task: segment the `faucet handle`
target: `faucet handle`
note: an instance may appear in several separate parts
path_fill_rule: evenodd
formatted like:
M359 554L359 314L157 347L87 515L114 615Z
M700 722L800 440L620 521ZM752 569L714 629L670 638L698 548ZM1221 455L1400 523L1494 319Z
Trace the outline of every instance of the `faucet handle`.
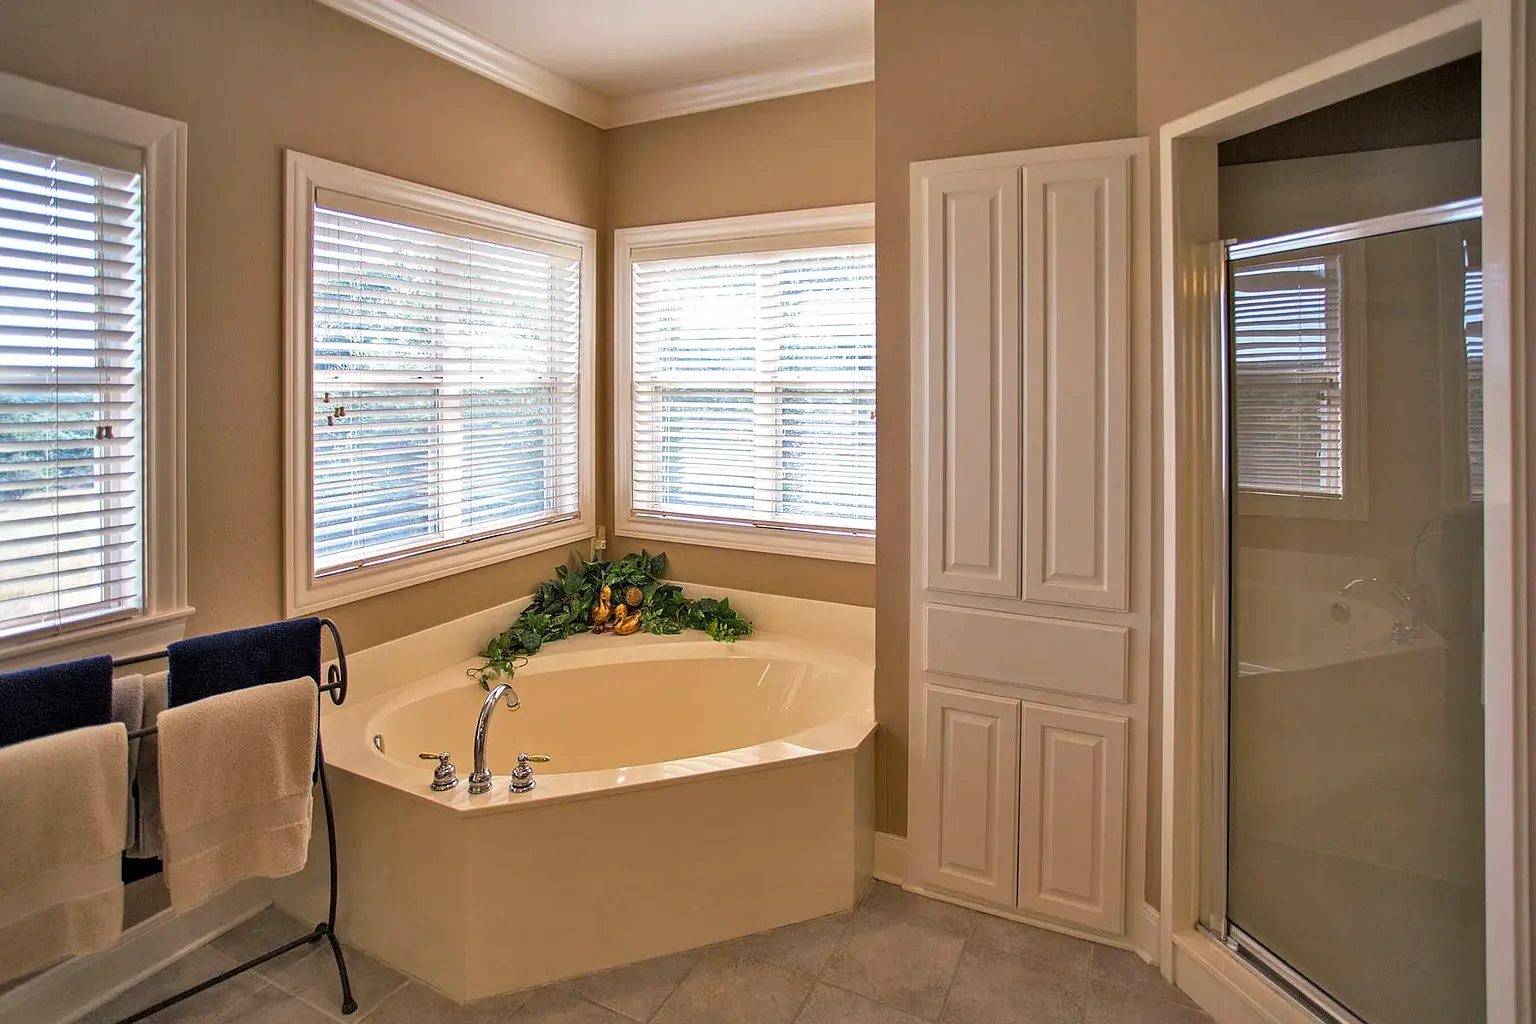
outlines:
M439 753L423 752L418 754L419 758L425 760L438 760L439 764L434 774L430 789L435 792L444 792L455 788L459 783L455 768L449 761L451 754L446 751Z
M546 755L531 755L527 753L519 753L517 767L511 772L510 781L510 791L516 793L527 792L536 786L531 763L547 763L552 759Z

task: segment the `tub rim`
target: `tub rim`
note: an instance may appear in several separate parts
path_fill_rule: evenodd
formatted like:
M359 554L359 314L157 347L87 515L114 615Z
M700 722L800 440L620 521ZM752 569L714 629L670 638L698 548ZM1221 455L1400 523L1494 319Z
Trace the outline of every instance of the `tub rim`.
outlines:
M851 755L874 733L873 664L842 650L788 635L759 632L733 643L720 643L695 633L672 636L637 635L616 641L613 637L582 635L561 642L558 650L543 651L517 672L520 678L600 665L685 659L742 658L779 658L824 665L843 673L860 692L848 712L784 737L730 750L635 766L577 772L539 771L537 787L526 793L510 793L506 771L496 773L490 793L471 796L467 789L471 750L452 750L462 784L443 794L428 789L433 765L425 761L418 771L376 750L370 741L382 719L410 703L469 682L465 670L481 665L483 659L473 658L397 684L368 699L330 710L320 720L327 765L363 780L381 784L458 815L467 816L615 795L621 793L773 768L783 765ZM465 740L472 736L473 721L465 721Z

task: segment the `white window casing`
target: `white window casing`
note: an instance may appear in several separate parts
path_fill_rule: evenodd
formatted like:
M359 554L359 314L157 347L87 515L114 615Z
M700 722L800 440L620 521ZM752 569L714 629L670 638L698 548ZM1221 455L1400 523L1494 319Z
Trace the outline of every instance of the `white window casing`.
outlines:
M594 230L290 151L287 155L285 605L288 614L311 612L589 538L594 532Z
M873 562L875 523L875 376L873 208L871 204L622 229L614 233L614 383L615 532L621 536L868 563Z
M183 636L188 617L185 491L185 124L12 76L0 74L0 644L0 670L99 653L122 655L155 649Z
M1369 514L1365 434L1367 427L1365 368L1365 269L1359 242L1242 259L1231 265L1234 434L1239 512L1245 515L1360 520Z

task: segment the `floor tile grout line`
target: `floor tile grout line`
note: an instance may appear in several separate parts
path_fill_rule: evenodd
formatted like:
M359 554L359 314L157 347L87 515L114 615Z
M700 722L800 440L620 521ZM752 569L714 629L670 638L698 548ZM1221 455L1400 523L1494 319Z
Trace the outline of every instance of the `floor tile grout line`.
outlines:
M408 976L402 976L402 981L379 999L375 1005L361 1014L342 1017L349 1022L363 1020L375 1013L390 1000L396 996L412 982Z
M822 979L817 979L819 983L866 1000L882 1007L898 1011L916 1019L925 1020L921 1015L915 1013L909 1009L883 999L853 989L833 981Z
M945 989L945 993L934 1021L938 1022L943 1020L949 1002L959 974L972 943L968 936L962 943L960 954L957 958L955 968Z
M794 1013L789 1019L790 1024L794 1024L799 1021L818 983L817 979L811 977L804 993ZM793 977L804 978L807 976L781 968Z
M699 952L693 962L688 968L669 989L667 993L646 1018L639 1024L648 1024L656 1018L682 985L705 960L705 951L714 947L698 947L687 952ZM634 1020L621 1011L614 1011L620 1016Z

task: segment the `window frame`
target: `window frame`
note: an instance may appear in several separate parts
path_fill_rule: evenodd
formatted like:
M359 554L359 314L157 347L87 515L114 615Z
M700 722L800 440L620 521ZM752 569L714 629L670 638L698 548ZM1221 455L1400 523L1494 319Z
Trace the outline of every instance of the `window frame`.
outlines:
M186 123L0 72L0 120L13 119L138 149L145 153L142 177L144 211L143 444L143 603L139 612L116 612L60 626L44 627L7 638L0 670L95 654L122 656L160 648L185 636L187 623L194 612L188 600L187 567L185 353L187 127Z
M614 533L619 536L643 540L680 543L867 564L875 563L875 538L821 532L809 527L694 522L635 515L633 471L633 341L632 336L633 268L637 252L667 247L742 242L742 252L754 251L754 244L768 238L783 243L802 235L809 246L830 232L874 230L874 204L867 203L626 228L613 232L613 309L614 355L612 407Z
M516 558L580 542L595 536L595 392L596 230L287 149L285 153L284 338L284 605L287 616L311 613ZM580 249L581 325L578 395L578 512L574 519L532 526L499 536L456 544L317 579L314 568L312 477L312 399L313 391L312 296L313 212L316 187L418 212L428 218L447 219Z
M1341 369L1341 496L1337 498L1249 490L1242 488L1234 461L1233 486L1239 516L1363 521L1369 519L1367 374L1366 267L1362 242L1354 240L1252 258L1241 262L1282 262L1299 258L1297 253L1337 255L1340 267ZM1234 364L1230 372L1233 401L1232 444L1237 445L1236 399L1238 374Z

